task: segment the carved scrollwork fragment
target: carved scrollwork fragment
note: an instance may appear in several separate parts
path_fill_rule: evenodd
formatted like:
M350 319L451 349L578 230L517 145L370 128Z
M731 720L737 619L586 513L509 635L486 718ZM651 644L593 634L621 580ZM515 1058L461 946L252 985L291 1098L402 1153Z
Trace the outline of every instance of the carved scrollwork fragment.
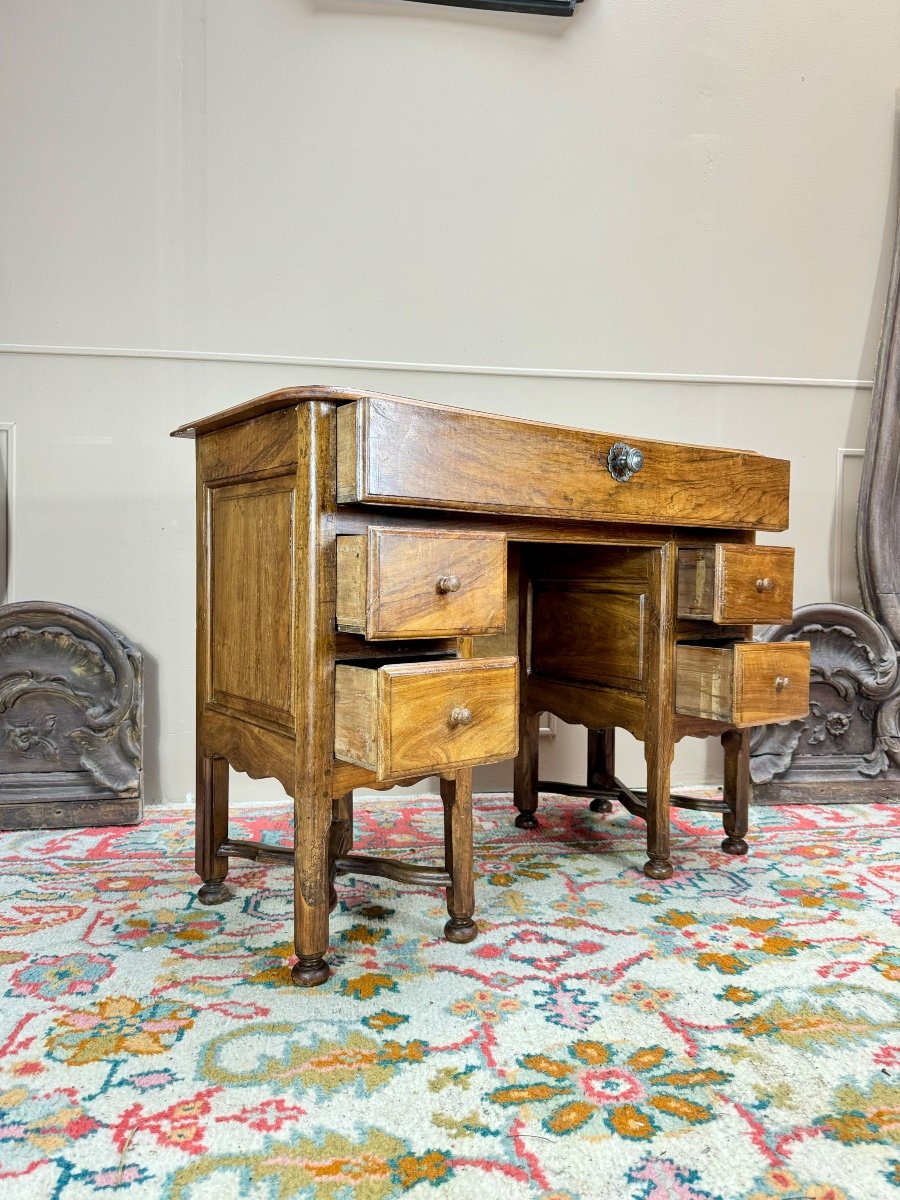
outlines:
M899 221L876 368L857 520L857 564L864 611L841 604L821 604L798 609L790 626L764 630L762 640L809 640L811 644L811 708L806 720L754 730L751 740L751 772L756 800L764 802L893 798L900 794L900 471L900 225Z
M105 624L79 609L42 602L8 605L0 608L0 828L60 827L104 823L129 823L140 819L142 798L142 656L138 649Z
M791 625L769 627L760 636L765 641L810 641L811 651L811 711L805 720L755 729L751 737L751 778L755 784L766 784L789 769L796 758L804 762L807 775L819 765L815 760L839 756L843 767L861 777L873 778L887 770L891 759L899 763L900 731L898 727L898 654L886 631L867 614L848 605L811 605L797 610Z

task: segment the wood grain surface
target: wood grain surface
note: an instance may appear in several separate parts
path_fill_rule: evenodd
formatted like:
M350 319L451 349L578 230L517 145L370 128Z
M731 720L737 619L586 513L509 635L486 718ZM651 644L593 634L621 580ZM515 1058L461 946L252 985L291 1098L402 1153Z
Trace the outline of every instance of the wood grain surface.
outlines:
M739 728L774 722L798 719L807 715L809 706L809 643L763 643L743 642L727 647L680 645L676 647L676 710L679 714L728 723Z
M336 558L335 499L336 450L334 405L318 400L297 408L298 454L295 534L292 544L295 612L292 657L296 730L294 800L294 930L297 959L291 978L300 986L317 986L329 976L324 957L329 941L329 909L330 877L328 849L335 787L333 740Z
M339 536L337 543L337 621L339 629L365 635L368 640L462 636L503 632L506 620L506 540L503 533L431 530L405 530L371 527L365 536Z
M781 530L787 526L789 463L741 451L632 438L645 457L644 468L625 483L616 482L605 465L610 448L621 436L413 403L390 397L367 397L341 409L338 422L338 503L373 503L538 515L557 519L644 522L665 518L679 524Z
M242 479L249 480L275 474L283 474L295 470L297 461L297 413L295 409L287 409L261 417L255 422L230 426L210 434L198 442L198 455L201 475L208 482Z
M623 592L571 583L544 583L535 587L533 605L532 671L544 677L583 683L612 684L635 690L643 688L645 631L648 610L644 593Z
M515 658L455 660L436 663L390 664L377 668L339 664L336 668L335 757L372 770L379 780L443 772L513 757L517 751L517 663Z
M294 533L295 479L293 475L260 482L240 483L209 489L211 538L210 687L208 699L226 707L275 720L293 729L292 637L295 590L291 547Z
M720 543L714 546L680 548L678 558L678 616L684 618L709 620L722 625L743 623L770 624L789 623L793 613L794 550L787 547L769 547Z
M242 714L219 710L214 705L205 707L200 747L204 756L225 758L235 770L254 778L277 778L290 796L294 788L294 733L262 725Z
M172 438L202 438L206 440L217 431L241 424L255 426L268 415L288 408L295 410L298 406L318 401L323 401L338 404L380 394L357 389L349 389L331 385L303 385L276 390L218 412L184 424L171 433Z

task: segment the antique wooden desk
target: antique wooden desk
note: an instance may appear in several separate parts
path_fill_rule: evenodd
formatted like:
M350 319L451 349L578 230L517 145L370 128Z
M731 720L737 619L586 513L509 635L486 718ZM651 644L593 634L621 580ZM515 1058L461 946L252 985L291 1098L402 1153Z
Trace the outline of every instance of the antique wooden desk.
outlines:
M808 699L808 646L751 643L751 625L791 619L793 551L754 546L755 531L787 527L789 463L745 452L643 440L635 447L612 435L493 416L360 391L307 386L280 391L179 428L174 435L196 438L198 539L197 805L196 862L204 904L224 901L229 858L268 854L294 860L296 984L324 982L335 872L350 871L447 889L447 938L465 942L475 936L472 866L472 767L516 756L515 799L522 828L537 824L537 716L545 709L591 729L588 786L556 789L597 797L595 807L612 794L647 820L648 875L670 875L669 778L675 742L684 735L721 736L725 745L724 850L746 851L749 726L806 715ZM352 855L352 789L414 781L439 774L445 813L445 862L443 868ZM255 777L276 777L295 800L295 848L274 848L228 836L228 764ZM613 776L611 731L620 725L644 741L648 775L645 800Z

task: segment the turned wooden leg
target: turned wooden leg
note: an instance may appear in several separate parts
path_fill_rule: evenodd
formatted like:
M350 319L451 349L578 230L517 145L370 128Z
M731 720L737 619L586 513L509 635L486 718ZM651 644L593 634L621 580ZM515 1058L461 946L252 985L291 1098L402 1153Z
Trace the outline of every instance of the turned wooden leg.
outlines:
M472 769L459 770L454 779L440 779L440 792L444 810L445 867L451 878L451 886L447 889L446 898L449 918L444 927L445 936L450 942L465 943L474 939L479 931L473 918L474 904L472 791Z
M322 719L310 733L309 741L301 748L298 743L298 761L304 769L298 771L298 789L294 809L294 943L297 960L291 971L292 981L298 986L313 987L325 982L331 973L324 957L329 944L330 847L332 820L332 799L330 793L331 761L323 752L316 754L317 742L322 752L323 733L332 729L331 725ZM307 786L300 791L303 781Z
M739 856L747 853L748 845L745 838L748 828L748 814L750 783L749 761L750 757L750 731L733 729L723 734L721 740L725 754L724 775L724 799L729 808L723 815L723 825L726 836L721 845L722 850L729 854Z
M230 899L233 893L224 881L228 873L228 857L218 855L219 848L228 838L228 801L229 769L227 759L200 756L197 763L195 837L195 863L197 873L203 882L197 894L201 903L208 905L220 904Z
M670 802L671 768L675 750L674 703L675 620L677 609L677 548L674 543L665 543L651 562L651 607L649 623L647 693L644 735L644 752L647 768L646 820L648 859L644 866L645 875L654 879L666 879L672 875L670 829Z
M297 961L292 970L292 981L299 986L316 986L326 981L330 971L324 957L329 943L329 848L333 815L335 615L334 580L336 565L335 518L336 442L334 404L316 401L302 404L297 408L298 440L303 452L297 469L295 539L296 588L295 592L294 695L296 730L294 799L294 942Z
M669 719L667 729L661 729L654 733L648 730L644 748L647 765L647 787L646 808L648 860L644 866L644 873L650 878L662 880L672 877L670 819L670 786L671 766L674 755L674 738ZM666 724L664 719L658 724Z
M540 713L520 715L520 745L519 752L514 762L514 778L513 791L515 807L519 810L514 824L520 829L535 829L539 823L536 814L538 803L538 794L537 787Z
M615 786L615 730L611 728L596 730L588 729L587 769L587 787L613 790ZM590 810L596 813L608 813L612 811L612 803L608 798L596 797L590 801Z
M314 987L326 982L330 975L330 969L324 957L329 941L329 907L324 902L314 906L308 904L302 894L298 894L295 898L295 951L298 958L291 971L292 982L297 986Z
M535 829L538 824L536 813L538 805L538 755L540 714L529 712L528 686L529 682L531 585L522 547L512 545L508 550L509 592L516 597L515 606L517 617L517 651L519 663L519 751L514 763L513 798L518 811L514 824L521 829Z
M332 807L332 818L329 839L329 909L331 913L337 906L337 895L335 887L336 860L350 853L353 842L353 793L350 792L334 800Z

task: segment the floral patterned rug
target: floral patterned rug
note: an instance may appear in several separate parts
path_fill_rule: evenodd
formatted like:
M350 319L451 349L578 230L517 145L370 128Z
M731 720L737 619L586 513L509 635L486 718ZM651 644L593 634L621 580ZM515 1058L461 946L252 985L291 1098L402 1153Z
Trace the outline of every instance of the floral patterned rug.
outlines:
M900 961L896 903L900 886L900 805L756 810L750 857L735 861L718 850L721 835L711 815L677 814L675 878L655 883L641 875L643 827L620 810L598 818L580 801L547 798L535 833L515 830L508 797L480 797L477 826L479 939L467 946L443 942L443 896L382 881L345 879L332 923L331 981L311 992L290 985L290 871L279 864L234 864L235 900L207 909L194 900L191 815L173 810L152 814L139 828L0 834L0 1197L69 1200L99 1196L185 1200L386 1200L391 1197L490 1200L871 1200L900 1195ZM358 815L358 846L438 862L441 819L436 799L373 800ZM248 806L231 823L243 836L288 841L291 823L284 811Z

